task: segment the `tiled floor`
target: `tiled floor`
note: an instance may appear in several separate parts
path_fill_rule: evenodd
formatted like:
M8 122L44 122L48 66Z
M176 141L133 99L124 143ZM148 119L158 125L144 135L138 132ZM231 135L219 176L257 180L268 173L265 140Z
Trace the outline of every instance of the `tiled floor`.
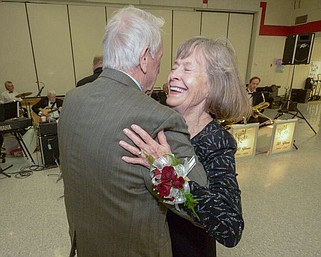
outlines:
M314 257L321 256L321 222L320 218L321 206L321 133L321 103L298 104L299 109L318 133L314 133L303 119L299 119L295 137L295 144L299 149L286 153L282 153L274 155L258 154L253 158L245 159L237 159L238 180L242 191L242 203L245 222L245 228L243 236L239 244L235 248L229 249L218 245L218 257ZM275 110L268 110L264 111L271 117L275 116Z
M69 243L68 226L64 207L63 194L63 184L62 180L57 181L60 170L58 168L46 169L42 169L40 152L31 155L39 166L35 165L30 161L23 157L6 157L6 163L0 165L4 168L11 164L15 165L4 172L12 176L10 179L0 174L0 257L64 257L68 256ZM18 174L13 174L22 170L26 171L26 176ZM30 169L32 174L28 176Z
M304 115L318 133L315 135L304 120L299 119L295 137L295 143L298 149L287 153L268 155L264 150L271 131L267 128L261 129L258 144L263 150L254 157L245 159L237 159L238 180L242 191L242 198L245 227L243 237L239 245L231 249L218 245L218 257L314 257L321 256L321 221L320 217L321 209L321 167L320 163L321 153L321 103L299 104L298 108ZM63 191L63 185L61 180L57 182L58 168L35 171L30 176L21 178L7 178L0 174L0 257L68 257L69 243L68 228L62 195ZM35 168L30 161L22 157L8 157L6 164L1 164L2 169L11 164L15 165L5 172L12 173L18 172L22 167ZM277 110L268 110L264 112L271 117L275 116ZM39 153L33 154L36 163L40 163Z

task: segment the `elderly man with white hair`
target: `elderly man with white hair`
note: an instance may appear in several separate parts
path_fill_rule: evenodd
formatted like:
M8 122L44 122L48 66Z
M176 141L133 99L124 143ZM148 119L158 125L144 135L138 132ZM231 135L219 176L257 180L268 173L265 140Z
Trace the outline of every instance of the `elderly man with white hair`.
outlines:
M53 90L49 90L47 93L47 97L43 98L40 99L36 104L32 106L32 110L40 117L46 117L46 121L51 121L59 119L60 113L60 112L62 108L63 101L61 99L57 98L56 97L56 92Z

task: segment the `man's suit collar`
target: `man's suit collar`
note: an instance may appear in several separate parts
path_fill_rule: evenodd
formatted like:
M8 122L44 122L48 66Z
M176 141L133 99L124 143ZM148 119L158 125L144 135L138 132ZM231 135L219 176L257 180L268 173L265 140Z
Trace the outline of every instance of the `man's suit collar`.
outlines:
M129 76L122 72L118 70L108 68L104 68L102 74L101 72L100 77L106 77L114 80L127 86L129 86L137 88L139 91L139 89L136 84Z
M100 74L102 71L103 70L102 67L99 67L95 69L93 73L95 74L98 73Z

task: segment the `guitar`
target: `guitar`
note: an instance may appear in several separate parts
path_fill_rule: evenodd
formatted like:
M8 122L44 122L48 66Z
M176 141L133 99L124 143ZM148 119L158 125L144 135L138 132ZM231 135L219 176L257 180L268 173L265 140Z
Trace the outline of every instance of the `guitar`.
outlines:
M44 108L39 108L39 112L40 110L42 114L41 116L38 115L34 112L32 112L32 118L34 122L34 123L38 124L41 123L41 117L43 116L47 117L50 113L57 111L58 111L58 108L53 108L52 110L52 108L48 106Z
M46 116L51 113L59 110L57 109L59 108L53 108L52 110L52 108L48 106L44 108L39 108L39 111L41 111L43 115L41 116Z

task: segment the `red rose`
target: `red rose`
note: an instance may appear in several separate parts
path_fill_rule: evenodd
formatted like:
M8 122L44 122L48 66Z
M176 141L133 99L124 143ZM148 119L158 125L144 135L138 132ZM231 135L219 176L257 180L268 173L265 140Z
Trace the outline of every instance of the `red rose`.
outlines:
M184 178L180 176L180 177L175 176L175 178L173 180L172 184L174 188L182 189L185 182Z
M163 166L161 179L164 183L165 182L169 181L175 177L174 168L171 166L165 166L164 168Z
M156 169L154 172L154 177L159 176L157 175L161 175L161 173L159 169Z
M171 187L169 183L161 183L157 185L156 188L162 198L169 195L170 193L170 191Z

